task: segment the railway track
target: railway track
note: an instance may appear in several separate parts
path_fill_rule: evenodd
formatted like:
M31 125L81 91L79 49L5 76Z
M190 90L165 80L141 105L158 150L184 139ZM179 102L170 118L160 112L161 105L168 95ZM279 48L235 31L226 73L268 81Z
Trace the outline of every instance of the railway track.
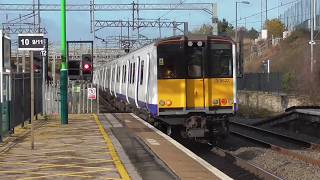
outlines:
M295 150L307 150L305 151L314 150L319 150L319 146L309 142L296 138L284 135L267 130L252 126L236 122L230 122L230 133L240 137L248 139L248 140L256 142L282 154L295 158L314 165L320 167L320 160L304 155L294 151Z
M213 151L221 156L223 156L227 159L231 160L233 163L234 164L240 167L257 176L262 179L273 180L278 180L283 179L261 168L256 165L249 162L237 156L230 153L230 152L219 147L215 147Z

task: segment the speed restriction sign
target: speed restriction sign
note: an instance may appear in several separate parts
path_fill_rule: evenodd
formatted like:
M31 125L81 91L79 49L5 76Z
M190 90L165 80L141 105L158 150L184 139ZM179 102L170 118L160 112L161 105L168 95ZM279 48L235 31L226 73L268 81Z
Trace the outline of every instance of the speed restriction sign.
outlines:
M96 88L88 88L87 94L88 98L88 99L93 100L95 100L97 98L96 95Z

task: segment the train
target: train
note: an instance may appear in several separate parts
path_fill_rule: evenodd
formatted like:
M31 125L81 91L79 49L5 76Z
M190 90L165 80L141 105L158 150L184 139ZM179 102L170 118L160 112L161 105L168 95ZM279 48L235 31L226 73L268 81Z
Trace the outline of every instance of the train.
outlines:
M168 135L175 133L180 134L183 138L194 139L207 139L211 140L227 136L229 132L229 118L235 115L237 108L237 76L241 59L239 55L239 45L230 38L222 36L204 35L181 35L158 40L139 49L133 51L121 57L105 63L104 65L94 69L93 83L97 84L105 97L111 100L115 106L126 112L128 107L141 114L144 114L147 120L158 126L165 127L165 131Z

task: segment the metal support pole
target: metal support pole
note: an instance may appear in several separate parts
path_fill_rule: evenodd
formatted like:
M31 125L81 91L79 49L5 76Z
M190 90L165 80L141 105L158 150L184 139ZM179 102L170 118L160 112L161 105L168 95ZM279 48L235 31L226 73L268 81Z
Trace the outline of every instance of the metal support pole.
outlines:
M100 83L100 78L101 78L99 75L99 79L97 81L97 87L96 85L97 89L97 114L100 114L100 109L99 100L100 96L99 98Z
M68 71L67 62L66 57L67 59L66 50L66 0L61 0L61 62L60 79L60 83L61 103L61 124L68 124L68 76Z
M184 22L184 35L187 35L189 33L188 28L188 22Z
M268 19L268 5L267 0L265 0L266 6L265 4L266 8L266 23Z
M313 31L316 30L317 30L317 1L315 0L313 0ZM313 64L316 65L316 61L317 61L315 57L313 57ZM314 54L313 56L315 56Z
M310 22L311 26L310 33L311 31L310 36L310 40L311 38L310 43L310 70L312 74L314 70L314 51L313 53L314 49L314 21L315 5L315 0L311 0L311 18Z
M90 107L91 105L90 111L91 109L90 113L93 113L93 100L91 98L90 103ZM91 82L90 87L91 88L93 88L93 84Z
M22 51L23 55L22 53L22 72L24 73L26 70L26 62L25 64L26 60L25 62L25 55L26 57L25 51Z
M238 30L237 25L238 16L237 12L238 14L238 8L237 10L238 6L238 2L236 2L236 19L235 32L235 41L238 42L238 34L237 36L238 32L237 34Z
M176 32L177 28L176 26L176 22L174 20L173 25L173 36L176 36Z
M40 33L41 29L41 23L40 10L40 0L38 0L38 4L37 8L38 12L38 33Z
M52 71L52 76L54 84L56 81L56 54L54 54L53 57L53 63L51 69L52 67L51 73Z
M217 5L218 4L214 3L212 5L212 34L214 35L218 35L219 31L218 33L218 10Z
M261 0L261 15L260 13L261 19L261 33L263 29L263 0Z
M33 123L34 117L34 71L33 67L34 61L34 57L33 52L30 52L30 82L31 104L30 103L31 109L30 117L31 125L31 148L33 151L34 147L34 121Z
M75 109L74 108L75 103L74 96L75 98L74 93L74 89L75 87L73 82L71 82L71 97L68 99L71 100L71 113L75 113Z
M46 70L45 63L46 65L45 60L45 56L43 56L42 59L43 63L42 61L42 106L43 104L42 109L43 113L41 114L46 115L46 98L45 94L46 80L45 72Z
M81 99L81 85L79 85L75 88L77 88L77 113L80 114L80 113L81 109L80 111L81 105L80 107Z
M82 90L82 98L83 96L82 101L82 113L85 113L85 84L84 82L81 86Z
M17 49L16 54L16 59L17 67L16 65L16 70L19 74L19 52Z
M86 90L85 96L86 98L86 113L89 113L89 100L87 95L88 93L88 86L89 88L88 83L85 84Z

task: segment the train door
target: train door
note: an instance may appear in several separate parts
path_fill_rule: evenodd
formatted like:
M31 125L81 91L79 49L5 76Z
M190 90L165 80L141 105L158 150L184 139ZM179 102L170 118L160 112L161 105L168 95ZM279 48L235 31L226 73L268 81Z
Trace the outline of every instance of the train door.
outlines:
M134 74L135 74L134 78L135 94L135 103L137 108L139 108L139 102L138 104L139 100L138 96L139 90L139 81L138 83L139 79L140 65L140 57L139 55L135 63L134 64ZM136 65L137 62L137 67Z
M129 89L129 82L130 84L129 80L130 74L131 73L130 68L130 62L131 61L127 60L126 65L125 69L126 68L125 72L127 73L125 73L126 79L125 83L126 85L126 91L125 89L126 99L129 104L130 104L128 93Z
M204 109L205 107L205 94L204 89L205 91L204 78L204 64L203 47L195 46L191 46L193 47L187 47L187 58L186 56L187 64L187 69L186 90L187 108L188 110L197 109Z

